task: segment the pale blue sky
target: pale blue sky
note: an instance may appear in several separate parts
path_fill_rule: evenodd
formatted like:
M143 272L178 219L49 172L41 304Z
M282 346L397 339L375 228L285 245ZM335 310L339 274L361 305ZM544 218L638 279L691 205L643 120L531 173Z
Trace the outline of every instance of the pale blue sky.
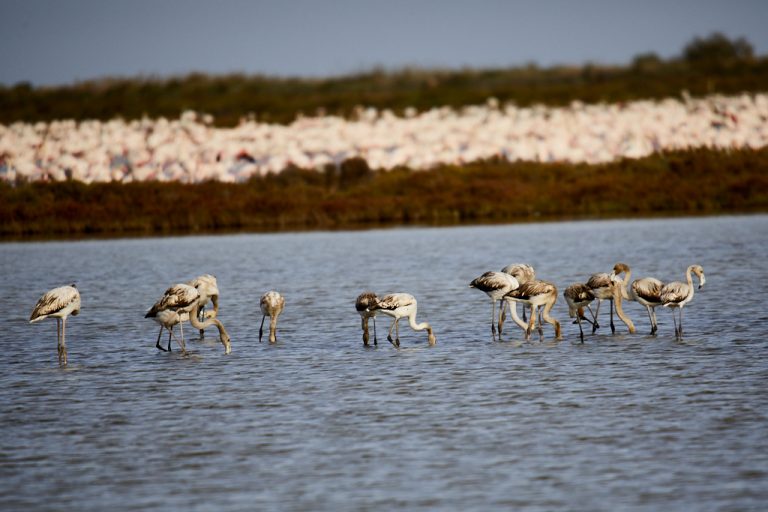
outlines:
M408 66L433 67L508 67L533 62L543 66L592 62L608 64L627 63L635 54L653 51L663 57L675 56L692 37L720 31L731 37L745 36L760 55L768 53L768 0L655 0L639 1L617 0L443 0L314 0L219 0L0 0L0 83L8 85L27 80L36 85L60 84L108 76L170 76L196 71L215 73L239 72L287 76L327 76L362 71L378 66L390 69Z

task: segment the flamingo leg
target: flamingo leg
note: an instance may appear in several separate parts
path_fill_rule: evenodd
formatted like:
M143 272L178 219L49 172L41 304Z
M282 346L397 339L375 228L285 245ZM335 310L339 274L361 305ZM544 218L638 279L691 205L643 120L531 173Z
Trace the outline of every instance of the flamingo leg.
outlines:
M681 340L683 336L683 309L682 307L678 308L680 309L679 316L680 316L679 321L679 336Z
M527 321L526 315L526 311L525 307L522 307L522 319L524 322ZM516 305L515 306L516 308Z
M259 331L259 342L262 342L263 331L263 327L265 318L266 315L263 315Z
M377 341L376 328L376 323L375 316L373 317L374 333L374 345L378 346L377 345Z
M540 336L540 342L543 341L544 336L543 329L543 310L539 307L537 306L538 319L539 325L538 324L538 329Z
M496 336L496 329L495 324L496 320L495 305L496 301L495 300L491 300L492 306L491 321L491 325L492 339L495 340Z
M368 346L369 337L366 324L367 318L363 316L361 316L361 328L363 331L363 341L365 346Z
M647 312L651 326L651 331L650 333L652 336L653 332L653 320L650 306L646 305L645 307L646 307Z
M670 308L670 309L672 313L675 331L675 335L676 339L679 337L679 333L678 329L677 322L676 314L673 308Z
M658 323L655 311L655 307L651 307L652 315L652 334L656 334L657 330L658 330Z
M615 334L615 327L613 319L614 309L614 303L613 299L609 299L610 305L610 325L612 334Z
M400 346L399 335L399 318L397 318L395 322L396 330L396 336L395 340L396 344L396 348Z
M389 330L387 338L394 346L397 346L394 341L392 337L392 332L394 329L398 319L394 319L392 323Z
M199 311L198 314L198 318L200 322L204 322L205 320L205 306L202 306ZM199 334L201 339L204 339L204 329L199 329Z
M185 347L185 343L183 331L183 322L181 321L179 322L181 337L181 344L182 354L186 353Z
M171 351L170 348L170 340L172 336L177 342L181 346L182 350L182 354L185 354L185 347L183 339L183 337L180 341L173 331L173 325L169 330L169 351Z
M66 322L67 318L66 317L62 319L61 326L61 343L59 353L59 361L61 365L66 366L67 364L67 353L65 337L66 335Z
M172 340L173 330L173 326L171 326L171 328L167 330L169 330L169 334L167 344L167 350L165 351L172 352L171 342Z
M532 304L530 307L531 311L529 317L528 327L527 327L526 332L526 336L525 338L527 342L530 338L530 335L534 326L535 322L535 317L534 312Z
M580 337L581 343L584 343L584 335L581 323L581 316L577 313L576 317L580 332Z
M598 299L596 310L594 316L594 321L592 330L592 334L594 334L597 329L600 328L598 321L600 307L602 300L603 299Z
M163 326L160 326L160 328L157 339L156 344L156 348L163 351L167 351L160 345L161 336L163 331Z

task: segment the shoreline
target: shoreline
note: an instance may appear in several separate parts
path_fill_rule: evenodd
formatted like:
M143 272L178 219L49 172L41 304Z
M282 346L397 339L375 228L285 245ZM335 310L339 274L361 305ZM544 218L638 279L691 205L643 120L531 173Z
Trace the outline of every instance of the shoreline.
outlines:
M249 180L241 185L212 182L190 185L161 182L85 184L73 181L52 183L0 184L0 241L21 240L107 238L239 233L365 229L398 226L434 226L491 224L554 220L569 220L762 213L768 211L768 149L731 151L702 149L655 154L649 157L597 165L579 165L559 163L509 162L494 159L461 166L442 166L430 171L412 171L407 168L378 173L355 162L348 172L323 173L294 169Z

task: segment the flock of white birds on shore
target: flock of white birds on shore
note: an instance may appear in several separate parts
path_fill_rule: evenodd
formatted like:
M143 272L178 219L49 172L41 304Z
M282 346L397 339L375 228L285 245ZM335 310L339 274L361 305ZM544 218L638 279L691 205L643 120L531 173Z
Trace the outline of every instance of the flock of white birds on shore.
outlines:
M616 263L611 272L592 274L585 283L575 283L566 288L563 295L568 305L569 315L579 325L580 341L585 342L581 321L585 321L592 325L592 335L600 326L598 322L600 305L604 299L610 302L610 330L615 334L614 309L631 334L636 332L635 326L623 310L623 300L634 300L646 308L651 326L650 334L655 335L657 331L655 308L659 306L670 308L674 321L676 339L683 339L683 308L694 298L693 273L698 277L700 289L705 283L704 271L700 265L690 265L685 272L686 281L662 282L652 277L637 279L630 284L631 268L623 263ZM554 326L554 340L561 340L561 324L550 314L558 298L558 290L553 283L538 279L532 265L517 263L505 266L500 272L487 271L468 285L485 293L491 300L491 339L500 341L507 308L528 341L537 324L540 341L544 339L543 322ZM219 290L216 278L208 273L186 282L170 286L144 315L161 325L155 348L172 352L171 341L176 340L182 352L187 353L182 324L187 321L204 336L204 330L212 325L216 327L226 355L231 352L231 338L219 317ZM375 316L382 314L393 318L387 337L394 347L400 348L399 321L405 317L413 331L427 331L429 346L435 345L437 340L431 323L416 321L417 301L413 295L406 293L394 293L379 297L372 291L360 293L355 302L355 308L360 316L364 345L370 345L369 320L374 322L374 345L378 344L375 328ZM67 353L65 336L67 317L80 314L81 297L76 284L51 289L39 299L30 315L30 324L52 317L57 320L58 359L61 366L67 366ZM285 308L285 298L278 291L269 291L260 298L261 322L258 336L261 343L265 318L270 316L269 343L276 343L278 318ZM164 329L168 331L167 347L162 347L161 340ZM519 302L523 307L523 319L519 317L516 306ZM180 331L180 339L173 331L177 324ZM597 311L592 311L591 304L597 300ZM501 304L497 318L496 305L499 300ZM213 305L212 311L204 310L209 303ZM585 308L590 312L591 319L584 315ZM525 321L526 306L529 317Z
M353 120L333 116L303 117L286 126L245 120L233 128L214 128L211 116L186 111L179 119L84 121L67 120L0 125L0 179L11 181L17 179L62 181L70 178L84 182L176 181L190 183L206 181L243 182L255 175L280 172L290 166L319 170L351 158L364 158L372 169L388 170L400 166L421 170L445 164L458 165L494 157L515 161L602 163L624 158L640 158L658 151L697 148L761 148L768 145L768 94L690 98L685 93L681 99L588 105L576 101L566 107L500 105L493 97L484 105L460 109L436 108L420 113L410 108L400 117L390 111L360 108Z

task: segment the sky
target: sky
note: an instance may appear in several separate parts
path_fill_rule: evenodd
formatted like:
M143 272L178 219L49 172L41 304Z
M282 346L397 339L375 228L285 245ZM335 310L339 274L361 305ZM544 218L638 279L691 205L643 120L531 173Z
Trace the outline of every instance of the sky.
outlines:
M702 37L718 31L732 38L746 37L760 56L768 53L768 1L758 0L441 0L217 0L0 0L0 85L29 82L36 86L57 85L107 77L169 77L195 72L218 74L231 73L315 77L343 75L379 68L476 68L517 66L534 63L543 67L561 64L627 64L636 54L653 52L664 58L679 55L684 45L697 36Z

